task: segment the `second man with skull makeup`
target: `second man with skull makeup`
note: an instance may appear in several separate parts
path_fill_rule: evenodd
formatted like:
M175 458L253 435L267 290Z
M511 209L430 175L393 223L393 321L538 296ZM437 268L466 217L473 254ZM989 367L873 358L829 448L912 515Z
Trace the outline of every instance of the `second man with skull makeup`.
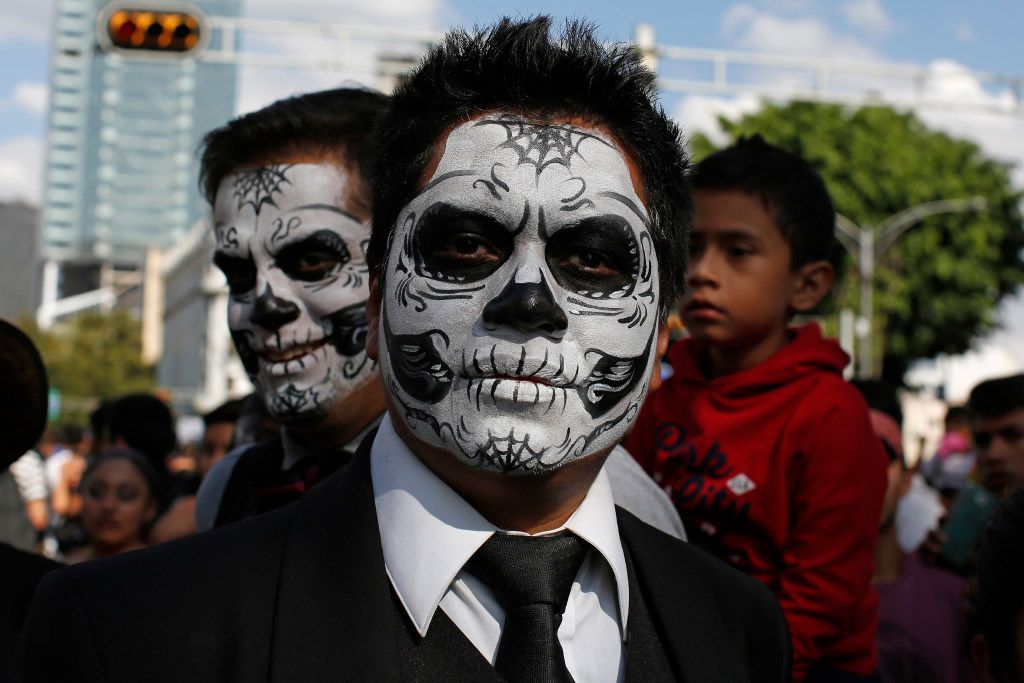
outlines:
M370 129L388 100L384 95L360 89L343 88L292 97L233 121L205 137L201 182L213 209L216 250L214 260L227 279L230 290L228 310L231 335L244 366L271 416L284 426L280 437L230 454L211 471L199 492L196 516L201 531L285 505L345 464L368 428L375 426L385 407L374 361L365 355L368 272L365 258L369 213L368 163Z

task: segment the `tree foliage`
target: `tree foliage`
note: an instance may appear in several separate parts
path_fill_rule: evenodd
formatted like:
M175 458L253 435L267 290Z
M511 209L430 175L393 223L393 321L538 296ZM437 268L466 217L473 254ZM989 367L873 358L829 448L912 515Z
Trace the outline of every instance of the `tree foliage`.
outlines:
M719 119L720 127L732 139L758 133L771 142L807 158L824 177L838 212L861 226L876 226L887 217L915 205L936 200L983 197L988 205L985 211L929 217L903 235L877 265L875 277L875 358L883 358L882 375L899 383L908 365L918 359L964 352L975 338L992 328L998 300L1024 282L1024 234L1020 210L1022 194L1011 182L1009 166L985 156L976 144L928 128L916 115L878 106L852 108L831 104L796 102L781 105L767 104L758 112L733 120ZM840 303L857 311L857 268L847 266L837 294ZM708 137L698 134L690 143L697 161L716 149Z
M154 384L153 368L142 363L141 324L122 309L108 313L98 312L84 312L50 330L40 330L31 319L19 320L19 325L37 345L47 370L50 386L60 391L62 403L61 422L83 422L89 410L100 399L114 397L128 393L153 390Z

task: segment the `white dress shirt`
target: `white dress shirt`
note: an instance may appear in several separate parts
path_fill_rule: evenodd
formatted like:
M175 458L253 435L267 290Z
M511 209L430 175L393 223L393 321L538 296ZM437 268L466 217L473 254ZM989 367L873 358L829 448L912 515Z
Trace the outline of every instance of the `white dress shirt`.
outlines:
M371 449L371 474L386 571L403 607L420 635L424 637L439 606L487 660L494 664L504 620L504 610L492 591L474 576L462 571L465 564L497 529L427 467L409 449L395 431L388 415L384 417ZM563 526L548 533L573 532L592 546L575 580L557 633L568 670L576 681L619 681L623 680L625 627L628 622L628 580L609 481L602 468L581 505Z

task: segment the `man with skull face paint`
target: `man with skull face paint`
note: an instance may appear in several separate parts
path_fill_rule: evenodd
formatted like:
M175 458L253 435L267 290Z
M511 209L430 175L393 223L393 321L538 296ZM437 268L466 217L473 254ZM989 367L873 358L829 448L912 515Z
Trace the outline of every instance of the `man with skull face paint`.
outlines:
M383 95L359 89L344 88L292 97L235 120L207 135L204 141L202 183L213 209L216 249L214 261L226 276L230 290L229 324L240 358L270 414L285 426L279 438L231 453L206 477L198 495L196 515L200 531L273 509L299 498L307 488L346 463L365 432L376 424L385 407L374 362L365 354L365 303L368 291L368 275L364 252L368 241L369 191L365 181L369 131L388 99Z
M648 78L632 52L604 51L584 26L572 23L559 43L549 39L547 18L518 23L504 22L487 34L451 36L399 92L383 122L375 172L374 230L368 254L372 269L367 350L380 361L389 410L372 444L361 447L370 472L385 564L393 589L416 631L428 640L437 620L450 621L502 675L515 680L567 675L576 680L618 680L641 662L651 677L784 679L788 647L776 604L743 579L676 545L648 555L665 537L647 537L650 528L613 506L603 461L632 424L648 388L659 383L658 363L668 341L664 315L679 291L690 200L678 130L651 104ZM713 664L685 646L687 638L663 610L681 599L642 591L646 571L686 573L705 563L730 586L765 629L764 647ZM551 653L522 626L523 585L556 573L540 559L556 539L582 540L583 556L570 571L573 589L554 600L558 642ZM526 648L537 661L553 653L552 669L516 659ZM474 75L438 87L439 71ZM446 92L434 106L426 105L426 92ZM594 70L566 74L589 58ZM742 626L724 639L743 644Z
M367 306L367 353L380 361L389 413L345 468L291 506L122 561L64 572L41 586L20 661L33 663L36 648L67 644L63 661L41 663L48 675L103 662L114 679L158 671L165 677L200 671L222 679L485 680L787 680L790 643L779 607L765 587L615 507L603 461L634 420L665 347L664 318L681 285L691 201L680 132L653 103L654 80L634 48L603 48L586 25L571 23L560 40L549 37L550 21L544 17L446 37L398 91L381 122L374 171L374 229L366 255L374 278ZM192 647L169 654L130 629L170 604L169 591L176 591L174 632L189 632ZM99 597L129 585L146 585L146 594L110 610ZM97 631L93 639L71 638L77 623Z

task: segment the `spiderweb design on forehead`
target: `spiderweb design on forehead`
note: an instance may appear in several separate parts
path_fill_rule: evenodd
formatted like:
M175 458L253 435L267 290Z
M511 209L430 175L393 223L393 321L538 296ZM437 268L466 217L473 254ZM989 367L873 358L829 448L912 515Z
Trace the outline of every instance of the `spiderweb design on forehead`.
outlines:
M534 166L538 178L546 168L552 165L561 165L568 168L574 157L584 158L580 151L580 147L584 141L591 139L611 148L609 143L597 136L572 126L534 123L510 116L482 119L474 126L493 125L503 127L507 136L506 141L499 144L496 149L510 149L518 155L517 165L528 164Z
M237 175L233 188L233 196L238 201L237 208L238 212L247 205L252 206L255 213L259 214L261 207L265 204L277 207L273 197L274 193L281 192L282 185L291 184L286 175L287 170L293 165L274 165L245 170Z

